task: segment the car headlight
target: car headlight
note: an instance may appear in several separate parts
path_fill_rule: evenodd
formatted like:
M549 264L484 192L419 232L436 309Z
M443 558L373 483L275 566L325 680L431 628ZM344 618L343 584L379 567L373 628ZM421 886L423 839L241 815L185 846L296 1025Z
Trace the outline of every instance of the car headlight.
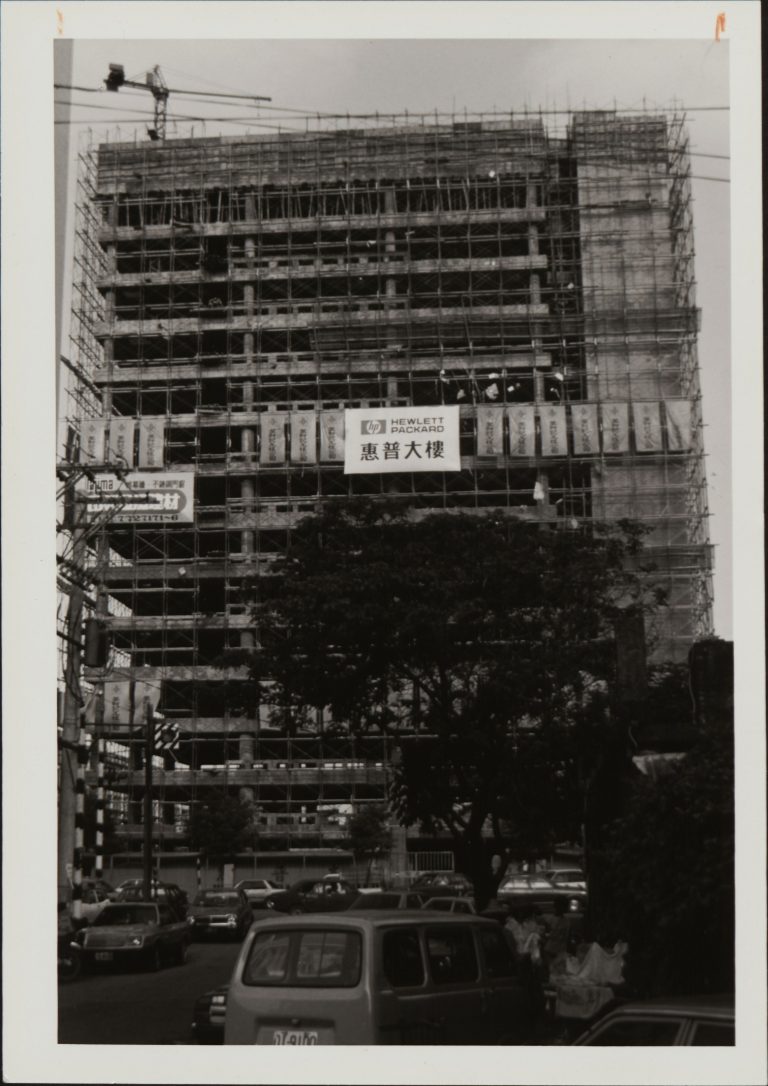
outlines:
M194 925L197 919L193 916L189 916L187 919L190 925Z
M211 1001L211 1006L226 1006L226 994L224 993L213 995Z
M275 905L273 901L269 900L268 899L265 903L266 907L270 909L274 909Z
M580 907L580 902L576 899L571 899L569 902L569 911L578 911Z
M227 918L227 925L231 927L236 926L237 918L235 914L228 914L226 920Z
M128 946L139 947L143 946L144 942L144 937L139 935L133 935L128 941Z

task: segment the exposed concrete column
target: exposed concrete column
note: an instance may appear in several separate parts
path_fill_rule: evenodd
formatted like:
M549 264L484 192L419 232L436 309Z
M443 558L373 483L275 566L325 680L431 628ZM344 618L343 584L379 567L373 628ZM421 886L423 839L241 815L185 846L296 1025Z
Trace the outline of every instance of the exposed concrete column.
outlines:
M251 278L244 288L244 302L245 316L251 328L244 335L245 362L250 366L254 359L254 333L252 329L255 313L255 288L253 278L255 274L256 236L247 236L244 240L244 248L247 269ZM242 511L247 523L253 512L255 490L253 478L249 476L241 481ZM245 464L251 467L256 445L255 429L248 427L241 430L241 450ZM252 556L254 549L254 530L248 526L241 532L241 552L247 556ZM252 411L254 404L254 386L252 381L248 380L244 383L242 398L245 411ZM255 194L249 192L246 196L246 220L255 222L256 218ZM241 638L241 647L253 647L252 635L243 631Z
M535 256L539 254L539 243L538 226L534 223L529 223L527 228L528 240L528 250L529 256ZM540 275L536 272L530 272L530 304L537 305L541 303ZM537 208L536 184L530 181L527 183L526 198L526 209Z
M250 733L241 733L239 737L239 742L238 755L240 763L242 769L252 770L254 759L254 736ZM239 789L239 796L241 801L253 805L255 796L254 789L249 786L244 786Z

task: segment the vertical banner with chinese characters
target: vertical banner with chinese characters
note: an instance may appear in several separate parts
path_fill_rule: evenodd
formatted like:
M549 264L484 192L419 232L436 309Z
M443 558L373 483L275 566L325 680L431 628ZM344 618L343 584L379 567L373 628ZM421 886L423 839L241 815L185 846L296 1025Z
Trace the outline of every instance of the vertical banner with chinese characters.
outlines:
M691 403L686 400L667 400L664 405L666 414L668 449L672 451L685 451L690 449L692 443L691 430Z
M567 435L565 413L565 408L561 405L541 406L539 409L541 429L542 456L567 456Z
M508 418L510 446L510 456L532 458L535 454L535 429L534 408L532 404L522 404L506 408Z
M111 421L109 443L109 462L117 462L121 467L134 467L134 444L135 418L115 417Z
M286 458L285 425L285 415L281 413L270 413L261 415L259 458L260 464L281 464L285 462Z
M477 407L477 456L482 457L495 457L503 454L503 426L504 410L503 407Z
M661 451L662 443L659 407L658 402L635 402L632 406L636 452Z
M385 473L427 471L457 471L461 470L459 444L459 406L436 405L415 407L351 409L345 410L345 474Z
M83 459L87 462L104 463L106 448L106 432L105 419L86 419L82 421L81 440L81 447Z
M579 456L599 454L599 434L596 404L585 403L571 405L571 413L574 454Z
M293 412L290 417L290 457L292 462L297 464L308 463L314 464L317 460L316 451L316 413L312 412Z
M628 413L628 405L624 403L605 403L602 407L603 441L603 450L605 454L623 453L629 451Z
M162 468L164 460L164 449L165 417L160 416L156 417L145 417L139 420L139 451L138 468Z
M345 436L344 425L344 411L322 411L320 423L321 428L320 457L322 461L340 461L344 459Z

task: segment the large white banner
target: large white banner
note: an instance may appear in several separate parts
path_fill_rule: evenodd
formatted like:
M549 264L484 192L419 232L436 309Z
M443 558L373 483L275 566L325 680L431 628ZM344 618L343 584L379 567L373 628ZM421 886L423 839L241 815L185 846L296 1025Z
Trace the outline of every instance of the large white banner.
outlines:
M669 451L686 451L691 448L692 442L691 411L691 403L686 400L668 400L664 403L666 415L668 446Z
M287 416L283 413L266 413L261 416L259 455L259 463L264 464L283 464L286 460L285 423Z
M565 412L564 406L558 405L545 406L541 405L539 409L541 428L542 456L567 456L567 434Z
M134 444L135 418L113 417L110 426L109 449L109 458L112 463L117 462L119 466L128 467L134 467Z
M90 521L103 516L110 524L133 523L192 523L194 514L194 477L192 473L135 473L129 473L122 479L112 474L100 473L85 481L80 488L85 491L86 519Z
M607 454L629 452L628 407L627 403L609 403L602 406L603 439L603 451Z
M345 474L364 474L425 471L457 471L461 470L459 442L459 406L436 406L349 409L345 410Z
M82 458L87 462L104 463L106 450L106 424L104 419L84 419L81 428L81 442Z
M640 452L649 451L657 451L662 449L662 442L659 407L658 402L635 402L632 406L636 450Z
M316 463L317 459L316 448L316 432L317 426L316 413L312 412L293 412L290 417L290 454L292 463Z
M139 449L138 468L162 468L164 463L165 416L145 416L139 420Z
M477 407L477 456L482 457L495 457L503 454L503 430L504 408L500 406L496 407Z
M344 413L341 409L337 411L323 411L320 418L321 435L320 446L320 460L325 461L340 461L344 459L344 444L345 440L344 427Z
M599 435L596 403L585 403L571 406L573 445L575 455L592 455L599 454L600 449L599 442Z
M507 407L510 445L510 456L532 458L535 454L535 423L534 408L531 403Z

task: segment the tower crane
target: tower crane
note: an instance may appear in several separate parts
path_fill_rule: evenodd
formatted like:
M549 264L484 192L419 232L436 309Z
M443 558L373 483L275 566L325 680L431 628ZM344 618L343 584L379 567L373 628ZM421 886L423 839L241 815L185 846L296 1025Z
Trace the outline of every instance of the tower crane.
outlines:
M150 140L165 140L167 107L168 99L171 92L158 65L146 73L145 83L126 79L123 65L109 63L109 75L104 81L107 90L116 92L123 86L149 90L154 99L154 127L147 129ZM180 91L175 92L187 95L203 95L207 97L234 98L270 102L272 98L262 96L192 91Z

